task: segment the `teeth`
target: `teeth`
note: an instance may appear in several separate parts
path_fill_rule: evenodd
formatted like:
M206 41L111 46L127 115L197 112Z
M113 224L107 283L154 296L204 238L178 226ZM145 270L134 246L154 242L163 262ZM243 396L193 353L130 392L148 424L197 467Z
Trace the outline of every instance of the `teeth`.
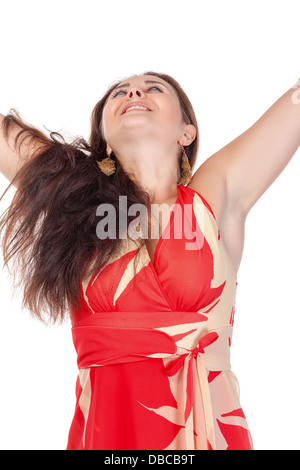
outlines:
M140 109L148 111L149 110L145 107L141 106L132 106L125 111L127 112L132 109Z

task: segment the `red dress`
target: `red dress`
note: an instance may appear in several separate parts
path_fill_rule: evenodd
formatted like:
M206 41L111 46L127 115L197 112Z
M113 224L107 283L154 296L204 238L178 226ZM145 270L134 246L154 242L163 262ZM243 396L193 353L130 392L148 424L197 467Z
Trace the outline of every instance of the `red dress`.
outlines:
M201 194L181 184L178 188L178 197L167 225L158 241L153 264L145 247L139 250L131 238L122 241L123 249L89 279L81 283L82 307L71 314L73 340L78 356L79 374L76 387L76 407L69 434L67 449L116 450L244 449L252 449L252 440L245 417L240 405L238 382L230 367L230 352L236 293L236 272L226 250L212 210ZM133 266L137 260L135 272Z

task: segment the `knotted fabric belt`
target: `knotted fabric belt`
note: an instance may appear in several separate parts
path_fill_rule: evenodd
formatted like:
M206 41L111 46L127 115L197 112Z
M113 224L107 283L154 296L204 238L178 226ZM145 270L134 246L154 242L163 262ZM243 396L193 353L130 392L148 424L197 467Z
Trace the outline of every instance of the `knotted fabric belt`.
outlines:
M78 355L77 364L80 369L126 363L156 358L158 359L175 358L167 362L165 369L168 376L174 376L182 367L185 379L185 414L184 418L186 425L193 408L193 380L198 380L201 392L204 412L207 443L208 448L216 449L216 443L213 414L209 385L208 371L219 371L230 370L230 349L232 330L232 325L207 331L192 324L190 330L187 324L183 324L182 334L176 334L171 336L158 328L133 327L130 318L131 313L135 317L138 312L122 312L129 320L126 326L115 326L113 318L117 312L104 312L106 316L110 313L113 326L108 326L107 321L101 322L101 314L95 316L91 315L81 323L77 323L72 329L73 342ZM179 346L183 342L179 338L186 337L196 331L197 343L193 348L189 349ZM187 449L194 449L194 431L191 425L185 426ZM196 360L196 378L193 370L193 360ZM140 315L143 317L149 313L141 312ZM153 312L156 316L161 312ZM171 312L175 314L185 312ZM166 311L160 314L165 315ZM168 327L161 329L168 330Z

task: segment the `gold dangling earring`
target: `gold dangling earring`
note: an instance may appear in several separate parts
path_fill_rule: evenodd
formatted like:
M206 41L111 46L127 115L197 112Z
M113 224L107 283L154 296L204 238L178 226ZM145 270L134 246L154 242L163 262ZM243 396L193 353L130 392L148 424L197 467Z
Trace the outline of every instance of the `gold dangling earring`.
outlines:
M183 170L183 171L177 183L177 185L186 185L190 181L192 174L191 169L187 155L185 151L184 147L182 147L182 158L181 167Z
M98 166L103 173L107 176L109 176L113 174L116 170L115 162L108 155L108 157L100 161L97 161Z

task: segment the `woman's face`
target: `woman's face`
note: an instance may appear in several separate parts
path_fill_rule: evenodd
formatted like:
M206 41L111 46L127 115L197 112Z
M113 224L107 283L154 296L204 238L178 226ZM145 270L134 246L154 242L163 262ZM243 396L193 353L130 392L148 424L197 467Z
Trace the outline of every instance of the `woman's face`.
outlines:
M151 139L161 139L164 143L168 140L174 144L180 139L187 125L184 122L180 105L176 92L170 84L158 77L149 75L135 76L122 82L112 91L107 100L103 111L101 128L103 137L107 143L107 153L110 154L110 150L118 151L121 147L122 143L127 143L133 140L137 143L146 139L151 142Z

